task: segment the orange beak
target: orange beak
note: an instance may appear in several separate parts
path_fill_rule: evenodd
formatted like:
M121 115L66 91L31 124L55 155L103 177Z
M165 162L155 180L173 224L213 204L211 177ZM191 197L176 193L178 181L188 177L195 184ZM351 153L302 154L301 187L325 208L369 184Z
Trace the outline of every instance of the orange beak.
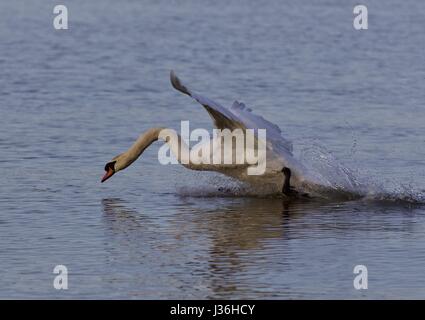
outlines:
M108 168L108 170L103 177L101 181L101 183L102 183L111 177L115 172L112 168Z

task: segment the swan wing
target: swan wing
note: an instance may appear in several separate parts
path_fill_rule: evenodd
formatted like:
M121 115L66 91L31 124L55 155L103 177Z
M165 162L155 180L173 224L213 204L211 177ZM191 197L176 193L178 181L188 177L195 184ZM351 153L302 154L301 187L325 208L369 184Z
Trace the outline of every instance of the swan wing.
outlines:
M324 185L322 181L315 176L310 174L308 169L293 156L292 149L292 143L282 137L282 130L275 124L254 113L242 103L235 101L230 108L224 107L217 103L190 90L187 86L183 85L179 78L171 71L170 77L173 87L179 91L190 96L202 105L207 111L213 120L215 126L219 129L228 129L232 130L237 129L266 129L266 142L268 151L267 154L267 168L271 173L275 173L281 176L281 170L283 166L289 167L292 171L292 179L294 187L300 187L302 191L305 186Z
M242 103L235 101L230 109L233 114L244 124L246 128L253 129L266 129L267 135L267 139L271 144L270 148L276 150L282 148L291 153L293 149L292 142L286 139L282 135L282 130L275 124L267 120L261 116L254 114L251 109L246 107L244 103Z
M170 74L170 79L173 87L177 90L185 94L190 96L203 106L209 114L213 121L216 128L221 129L225 129L227 128L233 130L237 128L245 128L242 122L240 122L230 110L209 99L199 95L190 90L184 85L182 83L179 78L175 74L172 70Z
M171 71L170 78L172 85L176 90L188 95L194 99L206 109L213 121L216 128L221 129L228 129L233 130L238 128L243 129L252 129L256 130L261 129L266 129L267 139L269 148L278 152L283 150L292 154L292 144L290 141L283 138L281 129L276 125L260 116L253 113L251 109L246 107L245 104L235 101L231 108L226 108L215 102L194 92L186 87L175 74L173 71Z

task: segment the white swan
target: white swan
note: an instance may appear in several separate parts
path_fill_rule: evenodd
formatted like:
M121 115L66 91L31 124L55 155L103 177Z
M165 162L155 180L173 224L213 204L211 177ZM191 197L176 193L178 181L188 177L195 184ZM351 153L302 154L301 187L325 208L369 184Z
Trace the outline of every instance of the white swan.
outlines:
M181 150L188 151L188 147L179 135L177 140L164 139L179 162L189 169L221 172L226 175L253 185L267 185L272 188L273 192L282 192L287 195L298 191L307 192L315 186L323 186L299 161L295 159L292 153L292 143L282 137L280 128L276 125L253 113L242 103L235 101L231 108L226 108L207 98L201 96L184 86L176 75L171 70L170 79L174 88L190 96L202 105L210 115L216 128L233 130L238 129L246 130L251 129L266 129L267 140L266 145L266 156L257 161L265 161L265 172L261 175L247 175L247 168L250 164L219 165L209 164L196 164L190 161L184 164L181 158ZM164 130L171 130L164 128L152 128L143 133L127 151L115 157L105 165L105 174L102 179L103 183L115 173L126 168L136 160L150 144L164 136ZM189 152L197 152L200 150L193 150Z

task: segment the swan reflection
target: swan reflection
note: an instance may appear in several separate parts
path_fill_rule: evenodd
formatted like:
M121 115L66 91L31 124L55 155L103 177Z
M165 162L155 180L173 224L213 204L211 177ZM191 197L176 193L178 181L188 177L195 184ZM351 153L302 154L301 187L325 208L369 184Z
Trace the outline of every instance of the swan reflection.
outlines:
M285 202L280 199L204 199L202 205L181 198L182 205L174 208L172 213L150 216L130 208L123 199L102 199L103 217L109 241L106 245L110 256L107 262L118 261L145 266L150 270L159 266L166 269L173 281L181 288L195 280L195 285L206 290L206 297L230 295L244 285L242 275L247 274L253 276L260 270L248 270L254 267L257 259L262 259L267 242L274 239L282 239L282 246L290 233L285 223L297 214L298 203Z

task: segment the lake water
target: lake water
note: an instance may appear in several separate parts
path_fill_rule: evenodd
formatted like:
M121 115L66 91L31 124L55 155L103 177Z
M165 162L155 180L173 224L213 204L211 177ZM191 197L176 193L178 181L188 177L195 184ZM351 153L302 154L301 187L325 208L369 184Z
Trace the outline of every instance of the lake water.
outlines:
M290 298L425 298L425 61L425 2L420 0L362 1L369 9L369 30L358 31L353 28L353 8L358 1L297 1L285 4L281 1L81 1L9 1L0 3L0 298L106 298L117 299ZM215 174L190 171L178 165L161 166L156 158L160 143L153 144L134 165L100 185L105 163L128 147L145 130L159 125L179 129L181 120L190 120L191 127L212 129L212 123L203 108L171 87L168 72L172 69L199 92L229 106L236 98L281 127L286 138L292 140L296 155L338 183L340 169L349 170L358 181L366 182L362 190L368 196L359 200L342 202L332 198L306 201L286 201L270 197L255 197L242 191L218 192L234 182ZM53 29L53 6L65 3L69 14L69 30ZM355 265L365 265L368 270L368 290L355 290L353 284ZM53 267L64 264L68 270L68 290L55 290Z

